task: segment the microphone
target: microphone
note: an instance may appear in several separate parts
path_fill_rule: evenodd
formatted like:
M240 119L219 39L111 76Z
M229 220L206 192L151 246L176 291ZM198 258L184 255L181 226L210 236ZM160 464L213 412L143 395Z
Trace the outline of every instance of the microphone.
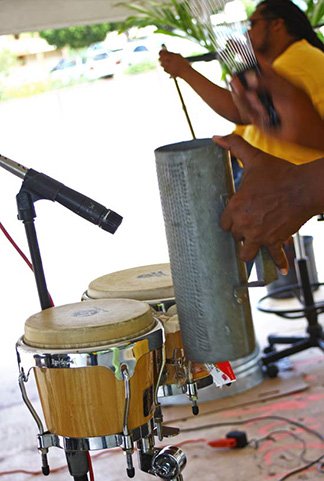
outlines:
M7 157L0 155L0 166L17 176L23 179L22 189L34 194L38 198L35 200L43 199L47 199L54 202L56 201L78 215L98 226L104 230L114 234L122 221L123 217L88 197L66 186L62 183L44 174L28 168L7 158Z

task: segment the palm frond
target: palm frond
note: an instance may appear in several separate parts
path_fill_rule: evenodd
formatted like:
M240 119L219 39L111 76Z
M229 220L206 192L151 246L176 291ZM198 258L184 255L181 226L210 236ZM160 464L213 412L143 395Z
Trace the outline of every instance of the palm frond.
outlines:
M150 25L156 26L158 31L174 36L187 39L197 43L209 51L215 51L216 47L216 40L212 31L209 31L203 23L193 16L188 0L170 0L162 3L151 0L140 0L130 3L126 2L118 3L124 7L137 13L127 17L125 21L119 24L119 33L124 32L133 27L142 27Z

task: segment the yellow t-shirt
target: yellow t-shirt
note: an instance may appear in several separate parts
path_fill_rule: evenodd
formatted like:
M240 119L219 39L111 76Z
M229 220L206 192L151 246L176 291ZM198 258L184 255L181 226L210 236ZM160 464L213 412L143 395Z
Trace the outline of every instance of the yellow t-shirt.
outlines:
M285 52L275 59L272 66L277 73L288 80L293 84L304 90L312 100L313 104L322 117L324 117L324 53L311 45L304 39L295 42L285 50ZM308 148L296 144L278 140L264 133L259 129L251 124L245 127L242 137L249 143L263 151L296 164L300 164L309 162L324 156L323 151Z

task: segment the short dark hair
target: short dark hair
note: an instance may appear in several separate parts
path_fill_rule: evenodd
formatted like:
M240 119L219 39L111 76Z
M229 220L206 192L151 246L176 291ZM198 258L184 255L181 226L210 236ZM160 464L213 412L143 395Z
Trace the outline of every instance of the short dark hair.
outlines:
M291 0L263 0L257 5L262 7L262 12L261 14L270 18L279 18L283 19L288 32L291 35L297 40L306 39L310 44L324 52L324 44L317 35L305 13Z

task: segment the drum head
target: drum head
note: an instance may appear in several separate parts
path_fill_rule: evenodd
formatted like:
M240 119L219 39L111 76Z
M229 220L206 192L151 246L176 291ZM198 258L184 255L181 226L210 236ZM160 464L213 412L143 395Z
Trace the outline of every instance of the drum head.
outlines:
M135 338L151 330L156 324L149 305L145 303L130 299L100 299L55 307L47 309L33 315L26 320L25 327L24 342L28 345L36 347L58 349L86 347L91 347L114 343Z
M148 301L158 299L166 299L174 297L174 291L170 268L170 264L166 263L164 264L157 264L137 267L111 273L98 278L92 281L89 285L87 292L88 296L95 299L104 298L128 298Z

